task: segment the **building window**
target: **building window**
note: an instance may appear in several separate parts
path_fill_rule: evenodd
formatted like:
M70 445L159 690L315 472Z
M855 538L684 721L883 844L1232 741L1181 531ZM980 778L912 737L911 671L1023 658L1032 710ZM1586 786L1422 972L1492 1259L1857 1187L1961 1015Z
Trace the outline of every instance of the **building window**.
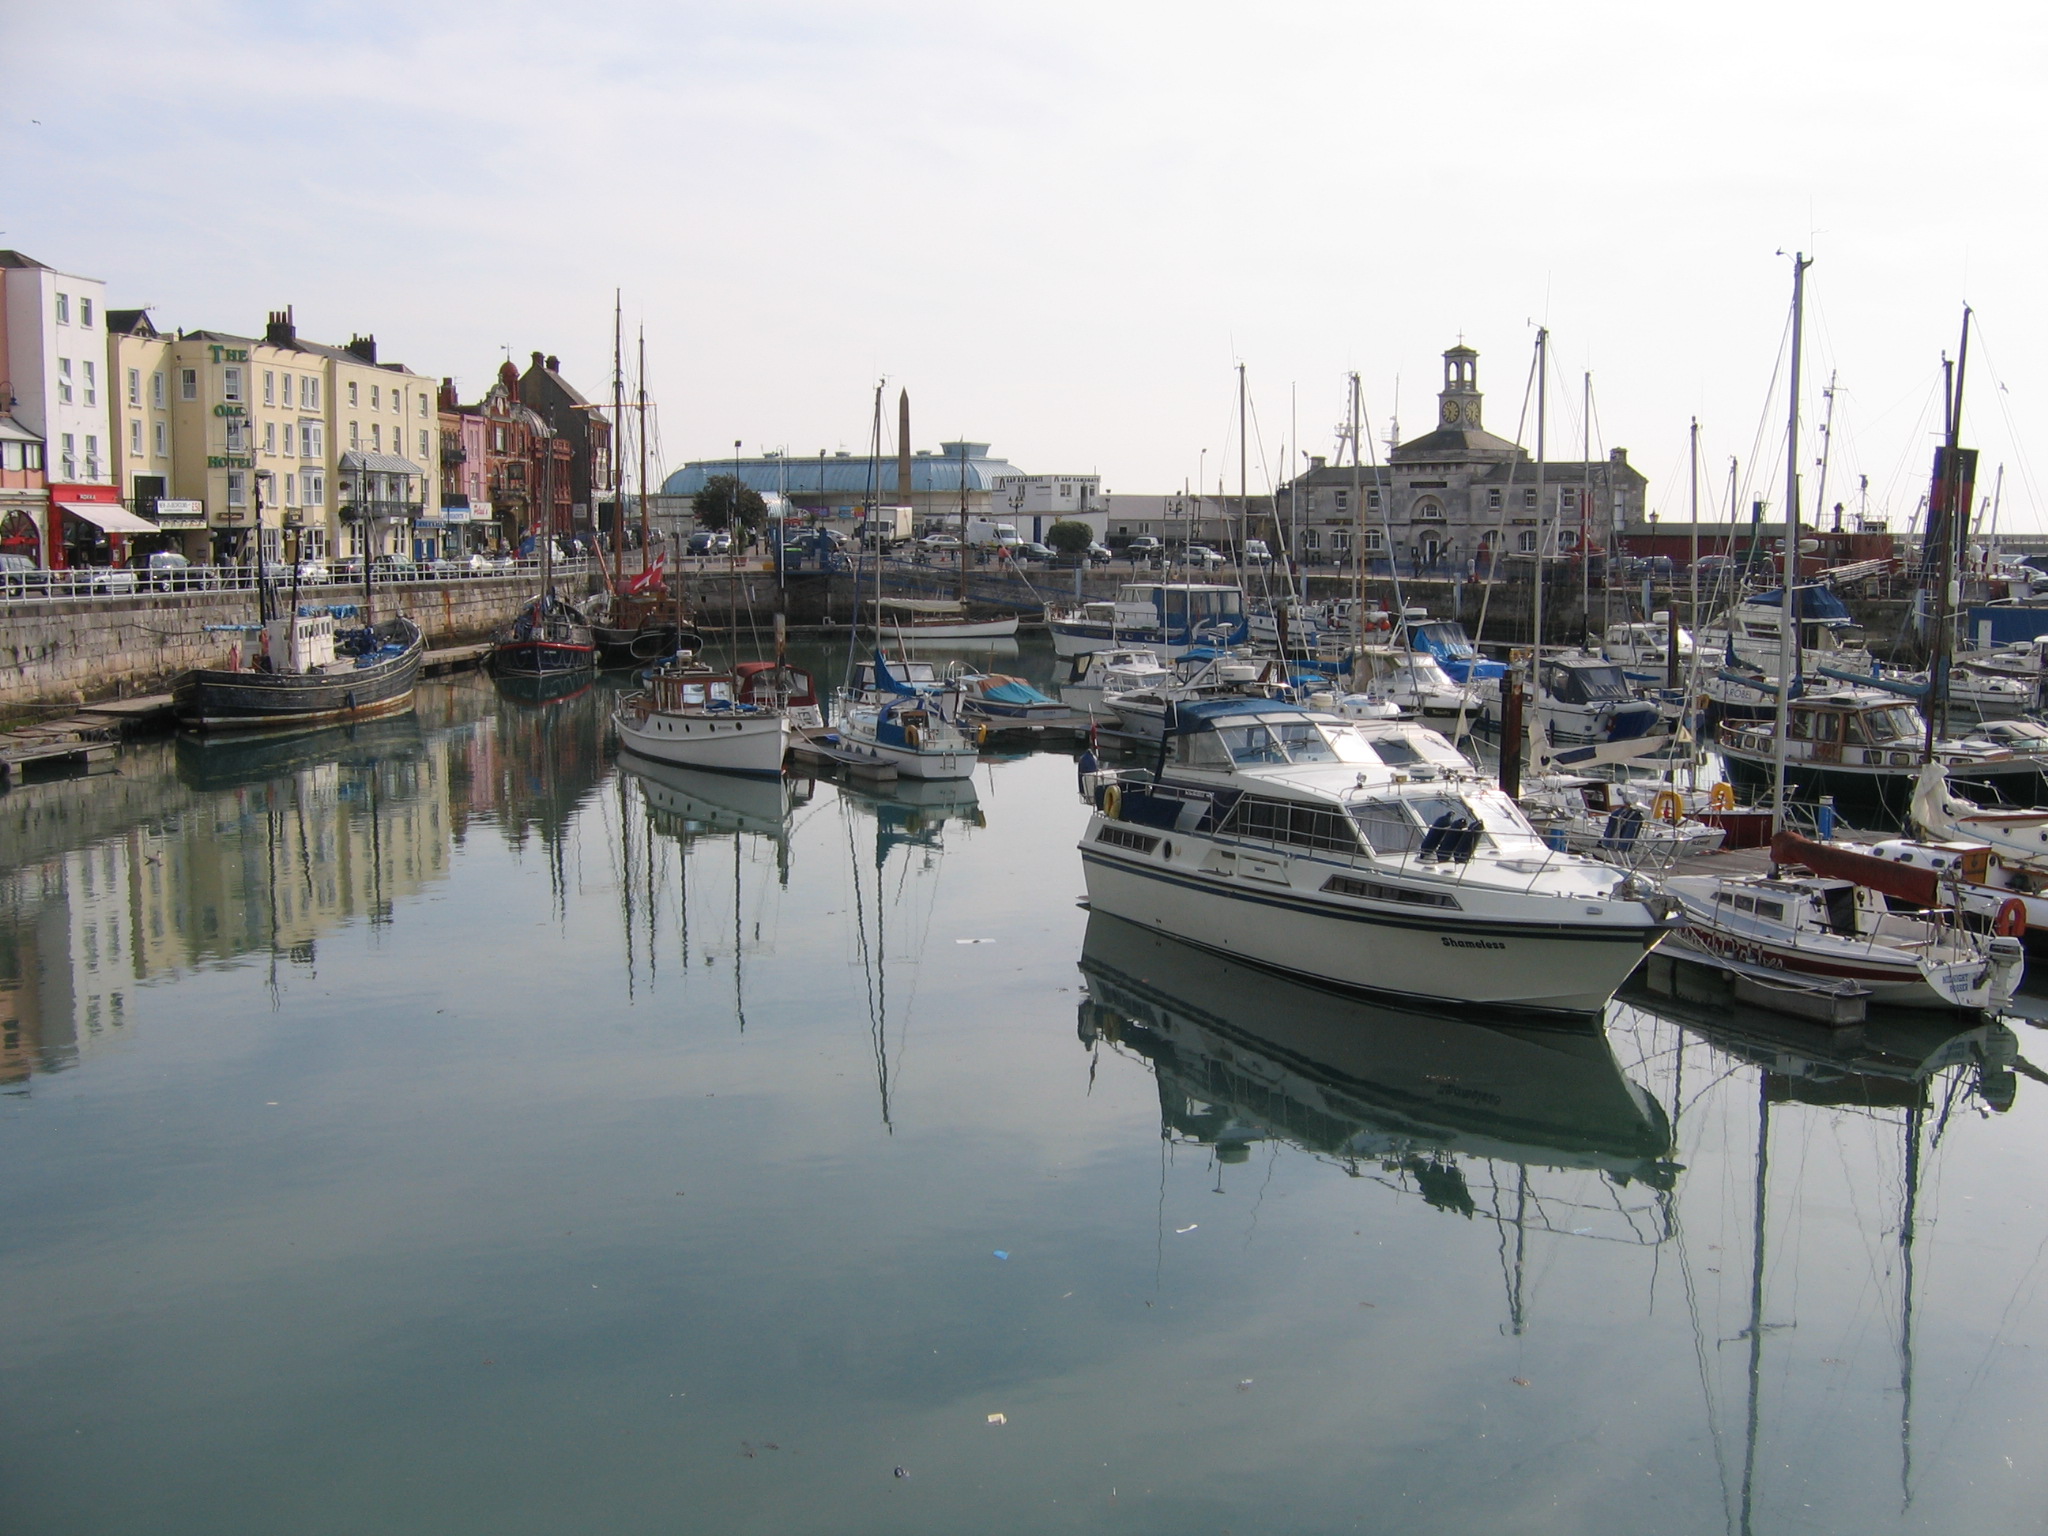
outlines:
M380 386L373 384L370 388L370 409L381 409L380 396Z
M61 456L60 461L63 478L68 481L76 479L76 461L75 434L66 433L61 435Z
M297 495L297 483L295 474L287 473L284 477L284 504L290 506L298 506Z
M167 457L167 424L160 420L154 423L154 452L157 457Z
M1347 530L1331 530L1331 549L1340 555L1348 553L1351 545L1351 533Z
M1368 529L1363 532L1363 549L1368 554L1377 554L1383 551L1384 545L1383 531L1376 529Z
M1368 509L1378 511L1381 506L1381 493L1377 490L1368 490L1366 498Z
M424 420L428 414L428 405L426 393L422 392L417 398L417 415Z
M319 409L319 380L311 375L300 379L300 409L313 410Z
M1525 488L1523 502L1525 508L1534 509L1538 506L1538 494L1535 488Z
M348 382L347 393L347 399L349 406L354 407L359 404L358 385L354 380Z
M59 358L59 401L67 403L73 403L72 361L67 358Z
M275 373L271 370L265 370L263 377L263 402L266 406L275 404Z
M1577 497L1575 491L1569 488L1561 487L1558 492L1557 499L1557 509L1561 515L1575 510Z
M198 400L198 377L196 368L182 368L180 372L180 397L182 401L191 402Z
M1567 551L1577 550L1579 540L1576 530L1565 529L1559 531L1559 544L1561 549Z
M226 496L227 504L232 507L241 507L247 504L247 473L239 470L230 470L227 475L227 489Z
M100 464L98 442L96 434L87 434L85 440L86 447L85 456L85 471L87 479L96 479L100 473Z
M70 295L60 292L55 295L55 310L57 323L68 325L70 321Z
M1488 505L1490 509L1500 510L1503 505L1503 491L1497 487L1488 490Z
M1537 549L1537 532L1532 529L1520 530L1517 536L1517 547L1520 553L1527 554L1534 554Z
M88 406L96 405L97 400L95 363L88 358L82 362L84 394L84 404Z
M1425 499L1415 506L1413 516L1416 520L1429 521L1444 521L1445 511L1442 505L1432 500Z
M358 422L352 419L349 423L349 442L352 449L360 448L360 435Z
M277 451L276 440L276 423L267 421L264 425L263 444L263 451L268 455L275 455Z
M418 434L419 453L423 462L430 458L429 435L427 429L421 429Z
M373 423L370 428L370 444L372 452L381 452L381 428L379 424Z
M246 452L248 445L248 424L245 420L229 419L226 424L227 439L226 445L229 452Z
M159 371L153 373L151 377L151 402L153 407L160 410L164 408L166 403L165 394L164 375Z
M1349 494L1347 489L1337 489L1334 494L1336 512L1343 513L1349 511Z
M129 453L139 456L143 451L142 423L139 418L131 418L129 426Z
M139 369L129 368L126 373L127 393L127 404L132 407L141 407L141 379Z
M93 302L91 298L80 296L80 325L85 328L91 328L93 324Z
M1315 551L1320 549L1320 536L1318 530L1311 528L1303 530L1302 539L1303 548L1307 551Z
M506 435L504 427L495 425L492 429L493 439L493 451L503 453L506 447Z
M303 476L303 484L304 504L309 507L319 507L324 505L324 477L321 473L309 472Z
M300 444L301 456L307 458L318 458L323 456L323 427L317 423L302 423L300 427Z
M224 400L230 402L239 402L243 399L242 370L238 367L230 366L223 369L222 395Z

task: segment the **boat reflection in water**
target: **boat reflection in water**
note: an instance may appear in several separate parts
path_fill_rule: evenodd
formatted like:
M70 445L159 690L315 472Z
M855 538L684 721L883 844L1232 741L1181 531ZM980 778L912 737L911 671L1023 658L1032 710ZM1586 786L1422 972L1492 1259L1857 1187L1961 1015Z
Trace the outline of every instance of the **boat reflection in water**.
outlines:
M410 714L363 722L257 735L181 734L175 742L176 770L179 782L198 791L225 790L329 765L339 768L361 768L420 755L426 742L418 717Z
M500 696L507 701L528 706L538 706L581 696L595 687L596 673L588 669L579 671L554 671L538 674L493 672L492 680Z
M980 828L987 823L972 779L926 780L900 779L892 783L876 785L849 780L840 785L842 797L855 810L873 815L876 821L876 867L880 869L892 847L921 848L930 857L943 849L943 831L949 822Z
M1621 1072L1597 1022L1569 1028L1436 1017L1361 1000L1224 958L1097 911L1089 918L1080 966L1090 988L1078 1022L1084 1044L1107 1041L1146 1057L1156 1074L1166 1130L1213 1147L1221 1162L1243 1161L1253 1142L1278 1140L1344 1163L1356 1175L1369 1163L1412 1181L1427 1203L1471 1215L1478 1207L1462 1159L1483 1159L1535 1168L1595 1170L1619 1186L1639 1181L1661 1191L1673 1183L1670 1126L1660 1105Z

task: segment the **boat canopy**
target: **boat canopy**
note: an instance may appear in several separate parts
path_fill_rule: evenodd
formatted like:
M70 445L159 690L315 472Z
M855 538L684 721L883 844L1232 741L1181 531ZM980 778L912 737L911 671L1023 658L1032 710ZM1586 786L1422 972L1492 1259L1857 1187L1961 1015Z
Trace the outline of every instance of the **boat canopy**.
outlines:
M1817 584L1802 584L1794 589L1796 616L1802 620L1821 621L1852 620L1851 614L1839 596L1830 588ZM1783 588L1761 592L1746 601L1756 607L1784 607Z

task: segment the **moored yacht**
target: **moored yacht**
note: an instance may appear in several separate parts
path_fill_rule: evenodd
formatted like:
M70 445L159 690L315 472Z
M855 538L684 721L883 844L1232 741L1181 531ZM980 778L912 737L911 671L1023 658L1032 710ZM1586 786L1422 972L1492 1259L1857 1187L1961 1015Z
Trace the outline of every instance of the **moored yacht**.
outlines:
M1126 583L1112 603L1088 602L1075 609L1049 610L1047 618L1057 656L1072 657L1085 651L1134 646L1149 648L1166 660L1176 659L1193 647L1235 647L1248 642L1249 630L1242 588L1234 584L1200 583Z
M614 726L622 746L646 758L681 766L752 776L779 777L789 741L790 725L787 711L777 703L764 706L743 701L732 672L689 662L649 671L646 689L625 695L614 712Z
M1846 803L1879 807L1896 816L1907 810L1919 774L1925 738L1924 717L1910 704L1883 690L1834 685L1790 701L1785 753L1787 786L1805 797L1831 795ZM2030 806L2039 802L2047 758L1989 740L1946 739L1935 742L1935 756L1954 783L1986 789L2006 805ZM1777 729L1775 720L1724 720L1715 738L1731 781L1754 788L1767 787L1773 780Z
M1510 798L1466 767L1447 742L1438 760L1417 762L1407 725L1361 725L1277 700L1239 698L1175 705L1154 774L1098 774L1091 786L1094 808L1081 847L1091 906L1213 950L1327 983L1391 995L1576 1014L1597 1011L1668 927L1677 909L1649 880L1546 846ZM1389 752L1381 752L1374 733L1389 734Z

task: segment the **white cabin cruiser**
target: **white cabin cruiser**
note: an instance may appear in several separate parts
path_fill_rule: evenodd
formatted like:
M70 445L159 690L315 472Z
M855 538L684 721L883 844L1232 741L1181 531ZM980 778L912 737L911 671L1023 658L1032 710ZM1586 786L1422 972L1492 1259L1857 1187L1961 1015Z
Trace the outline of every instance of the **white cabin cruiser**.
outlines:
M1149 648L1168 661L1178 658L1190 649L1201 647L1226 648L1245 644L1250 635L1242 588L1234 584L1198 583L1126 583L1112 603L1087 602L1074 609L1048 610L1047 619L1057 656L1072 657L1085 651L1134 646Z
M1648 623L1639 621L1608 625L1598 649L1601 657L1620 666L1629 683L1653 687L1665 687L1671 679L1671 629L1667 613L1657 612ZM1681 683L1690 674L1696 652L1694 636L1681 626L1676 630L1678 673Z
M1159 685L1172 679L1172 672L1155 652L1135 646L1083 652L1071 658L1068 676L1059 686L1060 700L1070 709L1086 712L1095 719L1114 719L1114 713L1105 702L1107 696Z
M1174 706L1156 774L1098 773L1089 784L1094 807L1081 848L1091 906L1213 950L1334 985L1434 1001L1577 1014L1597 1011L1676 919L1678 908L1649 880L1546 846L1511 800L1469 768L1446 741L1426 756L1415 749L1413 724L1358 724L1275 700L1237 698Z
M1289 695L1285 665L1275 660L1258 661L1228 653L1204 653L1182 657L1167 679L1143 687L1104 696L1103 704L1116 717L1120 731L1152 742L1162 739L1168 714L1175 705L1204 699L1245 697L1280 698Z

